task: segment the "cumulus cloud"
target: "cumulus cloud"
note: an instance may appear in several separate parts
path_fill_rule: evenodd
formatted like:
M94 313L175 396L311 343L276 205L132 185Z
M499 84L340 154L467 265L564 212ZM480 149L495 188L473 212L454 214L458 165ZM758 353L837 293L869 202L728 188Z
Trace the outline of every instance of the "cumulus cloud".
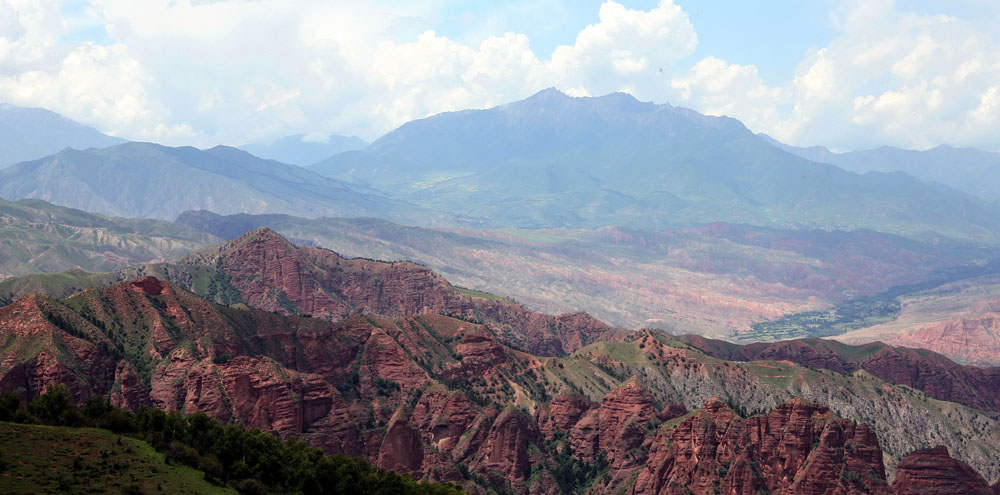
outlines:
M647 11L629 9L611 0L599 7L598 22L581 29L573 44L558 47L552 54L536 54L525 34L513 32L491 34L475 45L457 41L425 28L410 35L398 35L401 24L411 33L420 22L420 7L302 0L293 3L276 0L194 2L190 0L154 0L138 3L127 0L93 0L93 11L97 11L112 42L109 46L60 44L58 30L35 29L49 38L18 45L19 60L33 47L35 59L50 58L50 63L26 63L0 79L0 98L15 103L41 105L123 136L179 144L239 143L294 133L346 133L372 138L407 121L443 111L487 107L522 98L551 85L579 95L625 90L652 98L669 86L660 71L693 51L698 39L683 9L666 0ZM0 26L32 11L30 2L15 4L0 0ZM52 4L47 19L59 21L58 5ZM9 44L0 40L0 55Z
M706 113L733 116L784 141L802 145L823 144L844 150L886 144L920 148L946 143L996 149L1000 126L1000 59L996 22L906 12L887 0L861 1L838 8L830 15L837 34L828 45L811 50L785 82L767 86L751 60L725 60L717 55L691 60L698 43L696 28L680 6L665 0L648 10L630 9L612 0L602 3L593 24L582 27L572 41L540 54L522 32L499 32L458 40L435 31L426 3L259 0L93 0L70 16L61 1L0 0L0 100L18 104L43 106L125 138L204 146L266 140L289 134L355 134L371 139L407 121L447 110L483 108L519 99L552 85L576 97L626 91L643 100L681 104ZM75 35L82 28L106 31L105 39L88 42Z
M709 57L697 63L688 73L672 80L681 101L704 111L728 114L746 121L750 127L798 145L824 144L842 149L858 149L886 144L921 149L944 143L997 149L1000 132L1000 114L996 113L1000 66L1000 43L990 25L943 15L921 14L903 11L888 1L862 1L833 13L833 22L838 31L832 42L807 54L788 83L776 88L765 88L752 66L741 66Z

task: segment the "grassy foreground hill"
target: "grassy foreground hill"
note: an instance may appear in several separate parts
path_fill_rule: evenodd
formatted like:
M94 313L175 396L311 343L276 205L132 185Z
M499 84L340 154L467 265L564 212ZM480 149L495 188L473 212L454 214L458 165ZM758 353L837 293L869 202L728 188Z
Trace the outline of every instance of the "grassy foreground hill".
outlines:
M51 383L46 392L25 405L11 392L0 397L0 445L4 446L0 460L0 489L10 489L4 493L119 493L134 495L147 493L210 494L235 493L231 488L245 495L285 494L292 495L459 495L461 491L457 485L415 481L410 477L375 467L363 459L324 455L321 451L292 438L283 441L270 434L236 424L224 426L202 413L187 415L142 407L135 412L112 406L104 398L90 397L78 408L64 387ZM2 422L15 419L19 424Z
M195 494L216 495L237 494L235 490L219 486L206 481L204 473L188 466L166 463L163 454L156 452L148 443L100 429L63 427L0 422L0 492L12 494L49 494L53 493L76 494Z

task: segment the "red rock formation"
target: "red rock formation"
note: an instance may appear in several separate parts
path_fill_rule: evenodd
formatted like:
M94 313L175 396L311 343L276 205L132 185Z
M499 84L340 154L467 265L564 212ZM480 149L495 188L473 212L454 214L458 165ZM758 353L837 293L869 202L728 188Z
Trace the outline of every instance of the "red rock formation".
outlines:
M895 495L992 495L994 491L979 474L963 462L952 459L946 447L937 447L913 452L905 457L897 467L896 478L893 484Z
M565 393L557 396L550 402L540 407L536 414L536 421L540 430L545 436L549 437L558 432L566 432L572 429L586 412L597 407L594 403L582 396Z
M402 472L419 475L424 456L424 449L420 435L410 424L406 415L400 410L390 421L379 449L379 453L376 462L382 467Z
M891 345L928 349L948 356L956 360L977 365L996 365L1000 360L1000 312L993 310L980 312L974 310L949 320L924 325L903 331L895 335L879 339ZM1000 300L989 302L993 308L1000 306Z
M528 444L539 444L540 434L536 425L527 414L515 409L506 409L495 420L475 461L487 470L500 472L505 480L523 481L527 478L531 465L531 461L528 450Z
M163 290L163 285L156 277L146 276L131 282L131 287L136 290L148 295L160 295Z
M95 343L85 338L95 330L80 317L60 307L55 306L38 296L29 296L0 309L0 370L0 394L17 391L26 401L43 392L49 383L62 383L75 398L80 399L93 395L106 395L110 389L116 365ZM71 327L76 335L68 334L62 327Z
M115 371L115 377L110 399L111 404L118 407L135 410L142 406L150 406L151 402L147 388L142 382L134 365L122 359L119 363Z
M345 259L331 251L309 247L296 247L270 229L264 228L187 258L187 263L201 263L220 268L243 299L254 307L285 314L302 313L329 319L340 319L355 311L395 317L443 312L471 317L494 323L498 336L536 355L555 356L570 352L593 342L624 335L625 331L613 328L581 312L557 316L545 315L508 301L472 298L461 295L443 278L426 267L406 262L383 262L361 259Z
M65 383L78 399L91 394L109 396L115 404L133 408L145 404L188 412L201 411L224 422L236 421L284 436L296 436L329 452L366 457L377 464L428 479L506 485L518 493L554 493L558 486L550 471L560 454L571 454L583 469L606 464L608 471L593 481L594 493L704 493L753 494L762 489L774 494L887 494L878 441L867 427L836 418L826 408L794 400L765 415L742 420L716 399L690 415L679 404L658 408L639 377L619 384L597 404L580 396L563 394L548 402L544 397L558 389L549 372L581 358L541 360L502 344L488 326L435 314L397 318L355 313L337 322L220 307L207 302L167 282L148 278L80 293L65 303L34 297L0 309L0 391L22 389L34 394L50 383ZM649 333L632 336L649 355L665 360L691 351L663 347Z
M889 494L885 481L880 449L875 435L865 426L836 418L824 407L797 400L784 404L765 416L741 419L720 401L711 400L692 416L671 428L661 427L653 440L648 461L639 473L631 494L708 494L720 493L748 495L764 492L775 494Z
M633 378L607 394L604 398L598 410L599 445L612 469L613 477L638 466L645 460L642 455L637 455L634 451L641 448L647 439L647 428L651 420L657 416L650 393L637 379Z

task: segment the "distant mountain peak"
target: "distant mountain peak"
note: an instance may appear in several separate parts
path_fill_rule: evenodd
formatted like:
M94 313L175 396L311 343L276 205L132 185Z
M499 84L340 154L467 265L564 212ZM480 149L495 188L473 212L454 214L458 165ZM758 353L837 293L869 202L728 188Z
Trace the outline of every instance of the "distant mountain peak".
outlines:
M563 99L568 99L573 98L558 89L554 87L550 87L539 91L522 101L526 101L536 99L552 99L556 98Z
M103 148L126 142L125 140L103 134L93 128L81 124L47 109L30 107L22 107L0 102L0 169L18 162L34 160L57 153L68 148L80 149Z
M499 108L511 108L542 105L566 105L570 104L582 106L609 106L618 110L622 109L639 110L650 110L658 106L651 102L642 102L629 93L620 91L598 96L585 96L577 97L571 96L553 87L542 90L525 99L500 106Z

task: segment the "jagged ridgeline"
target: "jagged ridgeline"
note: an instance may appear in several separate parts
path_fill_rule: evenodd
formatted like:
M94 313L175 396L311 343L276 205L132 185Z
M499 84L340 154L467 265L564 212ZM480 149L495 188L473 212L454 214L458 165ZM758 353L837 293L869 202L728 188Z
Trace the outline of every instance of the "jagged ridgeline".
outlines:
M142 268L143 277L93 288L62 298L31 295L0 309L0 386L26 400L38 396L47 384L60 382L77 402L91 396L107 397L116 407L199 411L223 423L238 423L316 446L325 452L365 458L377 466L431 481L455 482L471 492L558 493L717 493L905 493L927 481L959 477L966 486L986 487L1000 476L1000 425L996 407L961 394L941 395L957 385L933 380L911 380L887 370L914 369L913 377L945 376L966 370L934 353L915 355L890 347L819 346L820 362L803 350L754 354L727 343L684 341L658 331L624 332L581 314L551 316L533 312L511 301L460 291L421 265L343 259L330 251L295 246L268 230L259 230L173 263ZM241 301L224 305L209 301L183 287L197 289ZM976 390L996 390L994 369L984 369ZM841 369L830 363L855 363Z

